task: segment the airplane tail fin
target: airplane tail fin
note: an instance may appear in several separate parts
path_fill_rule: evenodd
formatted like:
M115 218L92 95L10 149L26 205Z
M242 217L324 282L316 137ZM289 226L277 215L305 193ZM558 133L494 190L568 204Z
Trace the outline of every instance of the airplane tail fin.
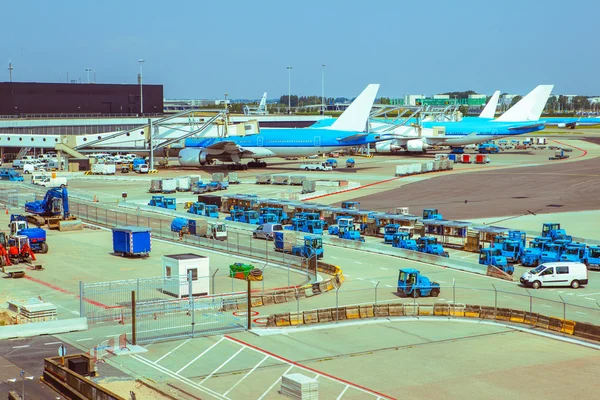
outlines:
M266 110L267 92L264 92L263 96L262 97L258 108L260 112Z
M484 118L493 119L495 116L496 109L497 107L500 94L500 91L495 91L489 101L484 108L479 117Z
M540 85L524 97L516 104L502 115L495 120L501 122L538 121L541 115L548 99L553 89L554 85Z
M369 84L363 91L350 105L330 127L330 129L346 131L362 132L366 129L370 113L380 85L378 84Z

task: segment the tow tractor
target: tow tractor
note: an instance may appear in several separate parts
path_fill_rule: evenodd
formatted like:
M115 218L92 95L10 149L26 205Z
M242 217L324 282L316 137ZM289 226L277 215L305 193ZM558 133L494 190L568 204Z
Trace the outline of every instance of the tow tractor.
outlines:
M430 281L430 279L420 274L420 271L413 269L400 269L399 274L397 290L398 295L402 297L412 297L417 298L423 296L437 297L440 293L440 287L439 283Z
M443 250L443 246L437 243L437 238L433 237L419 237L416 242L418 247L417 251L425 253L439 256L449 258L449 253Z
M507 258L502 255L502 251L497 248L489 247L491 248L482 248L480 251L479 260L479 264L483 265L492 266L497 268L510 275L514 274L514 266L508 264Z
M410 232L401 231L393 234L392 246L395 247L415 251L419 250L415 240L410 238Z

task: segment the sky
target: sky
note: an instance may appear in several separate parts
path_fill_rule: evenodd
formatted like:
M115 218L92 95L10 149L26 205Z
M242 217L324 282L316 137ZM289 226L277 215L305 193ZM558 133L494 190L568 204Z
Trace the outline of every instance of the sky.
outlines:
M597 0L558 1L554 0L453 1L435 0L412 2L399 1L373 2L355 0L253 1L230 0L226 2L131 0L59 0L3 1L0 29L0 54L4 64L0 81L9 81L8 62L13 64L13 81L40 82L66 82L67 77L87 83L87 68L91 68L90 79L100 83L136 83L140 65L137 59L143 59L143 83L164 85L164 98L196 99L223 98L226 92L229 98L259 99L266 90L270 99L287 94L290 82L292 95L320 95L324 69L325 96L355 98L368 83L380 83L379 96L400 97L406 94L433 94L451 91L473 90L490 95L495 90L523 95L539 84L555 84L554 94L600 95L600 81L597 76L599 57L596 29L600 7Z

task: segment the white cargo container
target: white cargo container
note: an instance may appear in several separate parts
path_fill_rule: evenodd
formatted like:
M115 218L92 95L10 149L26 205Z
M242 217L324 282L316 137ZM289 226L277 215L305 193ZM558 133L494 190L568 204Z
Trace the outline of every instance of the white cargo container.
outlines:
M175 193L177 189L177 181L174 179L163 179L162 182L162 193Z
M179 191L190 191L191 189L191 181L189 177L178 177L177 180L177 186L176 190Z
M92 174L97 175L114 175L116 171L116 164L96 163L96 164L92 164Z
M403 176L407 175L408 167L407 165L397 165L396 168L395 176Z
M196 296L210 295L210 274L209 257L190 253L183 254L164 255L162 259L163 263L163 276L165 279L163 290L166 293L179 298L190 296L188 280L187 277L191 274L192 281L191 288L192 292L191 295Z

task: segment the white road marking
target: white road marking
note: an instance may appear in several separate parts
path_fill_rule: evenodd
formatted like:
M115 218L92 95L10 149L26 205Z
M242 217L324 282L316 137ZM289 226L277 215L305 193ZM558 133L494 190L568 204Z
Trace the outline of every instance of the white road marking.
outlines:
M202 384L209 379L223 367L245 349L243 345L237 352L224 362L217 368L207 376L201 381L200 380L199 385L203 385Z
M389 285L384 285L389 288L393 288L395 286Z
M178 374L185 369L194 362L196 361L218 344L226 338L222 337L221 338L218 342L217 342L212 345L207 349L191 361L175 373Z
M588 314L578 311L575 312L582 315L586 315Z
M340 394L336 399L336 400L340 400L343 396L350 386L346 385L342 392Z
M350 277L350 275L346 273L344 273L344 277Z
M328 257L334 259L338 259L338 257L332 256Z
M85 341L92 340L95 338L82 338L84 339L80 339L76 340L76 342L80 342Z
M52 345L57 344L61 344L63 343L59 341L57 342L52 342L44 343L44 345Z
M548 308L551 308L551 306L543 304L540 305L540 306Z
M447 282L439 280L436 281L439 283L446 284Z
M380 267L380 269L385 270L386 270L387 272L388 268Z
M586 296L590 296L599 295L600 293L585 293L587 294L576 295L579 297Z
M256 400L261 400L271 391L274 386L280 382L280 378L278 378L260 397ZM282 376L287 374L294 366L295 365L291 365L282 375Z
M163 359L168 356L175 351L190 341L192 339L188 339L182 343L175 348L164 355L154 362L154 363L158 363Z
M584 298L592 301L596 301L598 300L593 298L587 297Z
M372 280L370 282L374 284L378 284L380 282Z
M362 281L365 279L358 277L360 278L355 278Z
M361 264L362 266L362 263L361 262L355 261L356 264Z
M267 355L256 365L246 374L236 383L226 392L222 395L225 396L226 396L240 383L251 374L265 361L271 356Z
M28 345L23 345L19 346L14 346L11 348L15 349L20 348L26 348L30 346Z

